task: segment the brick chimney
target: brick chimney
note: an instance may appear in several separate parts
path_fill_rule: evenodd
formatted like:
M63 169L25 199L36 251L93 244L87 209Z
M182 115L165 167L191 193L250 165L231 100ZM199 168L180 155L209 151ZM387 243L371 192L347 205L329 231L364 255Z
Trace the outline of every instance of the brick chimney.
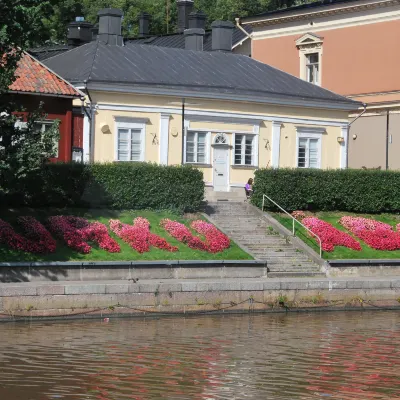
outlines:
M141 12L138 16L139 26L139 36L141 37L145 37L149 35L149 31L151 15L145 12Z
M211 26L212 28L212 51L230 52L232 51L233 33L235 27L232 22L226 21L214 21Z
M92 34L91 30L94 26L88 22L84 21L83 17L77 17L75 22L71 22L68 26L67 41L69 46L76 47L89 42L92 40Z
M179 33L183 33L185 29L189 28L189 16L192 11L193 11L194 1L192 0L177 0L178 16L178 23L177 32Z

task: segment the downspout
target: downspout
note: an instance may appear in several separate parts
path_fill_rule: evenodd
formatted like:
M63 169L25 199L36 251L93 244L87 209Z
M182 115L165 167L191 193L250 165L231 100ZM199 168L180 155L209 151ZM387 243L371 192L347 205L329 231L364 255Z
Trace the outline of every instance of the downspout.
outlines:
M364 109L361 114L357 116L354 120L348 123L347 135L346 142L347 143L346 148L346 168L348 168L349 150L349 142L351 125L357 120L364 114L366 113L367 109L367 105L368 104L364 103L363 104Z
M390 119L390 111L388 108L387 112L386 131L386 170L389 170L389 137Z
M240 24L240 18L235 18L236 23L236 27L242 31L249 39L252 39L252 37Z
M183 166L185 162L185 156L184 152L185 148L185 98L182 98L182 144L181 142L182 148L182 158L181 162Z

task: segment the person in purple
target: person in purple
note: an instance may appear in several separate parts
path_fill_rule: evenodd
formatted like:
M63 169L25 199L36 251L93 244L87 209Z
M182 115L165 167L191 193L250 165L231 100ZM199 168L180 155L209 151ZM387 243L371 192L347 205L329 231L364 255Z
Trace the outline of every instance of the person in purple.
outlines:
M253 192L253 187L252 189L253 184L253 180L254 179L250 178L245 186L246 197L248 197L248 198L252 196Z

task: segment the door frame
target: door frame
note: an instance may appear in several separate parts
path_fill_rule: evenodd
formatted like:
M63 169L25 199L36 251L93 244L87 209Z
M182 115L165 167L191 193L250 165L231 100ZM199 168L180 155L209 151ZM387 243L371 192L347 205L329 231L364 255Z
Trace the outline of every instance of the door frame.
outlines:
M226 149L227 153L227 189L226 193L231 191L230 182L230 154L231 146L229 142L229 137L224 133L219 133L217 132L214 138L212 145L211 144L212 150L212 154L211 156L213 172L212 175L212 181L213 191L215 191L214 178L215 169L214 166L214 153L216 148L221 149ZM225 139L225 143L217 143L216 141L219 136L223 137Z

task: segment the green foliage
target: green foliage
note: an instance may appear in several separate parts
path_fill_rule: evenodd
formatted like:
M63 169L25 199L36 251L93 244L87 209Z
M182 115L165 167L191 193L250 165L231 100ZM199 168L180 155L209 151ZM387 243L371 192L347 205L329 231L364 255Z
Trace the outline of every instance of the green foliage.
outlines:
M47 164L35 171L30 172L14 187L6 189L0 187L0 203L17 206L48 207L74 207L89 206L103 208L128 209L150 209L159 210L194 211L198 210L203 199L204 193L204 184L202 171L188 166L163 166L147 163L117 163L84 165L75 163L67 164L59 163L57 164Z
M346 211L364 213L397 212L400 210L400 173L393 171L363 170L329 170L307 169L259 169L255 174L254 194L251 201L260 208L262 204L262 195L266 194L286 210L291 211L297 210ZM266 202L265 209L276 210L272 203Z

